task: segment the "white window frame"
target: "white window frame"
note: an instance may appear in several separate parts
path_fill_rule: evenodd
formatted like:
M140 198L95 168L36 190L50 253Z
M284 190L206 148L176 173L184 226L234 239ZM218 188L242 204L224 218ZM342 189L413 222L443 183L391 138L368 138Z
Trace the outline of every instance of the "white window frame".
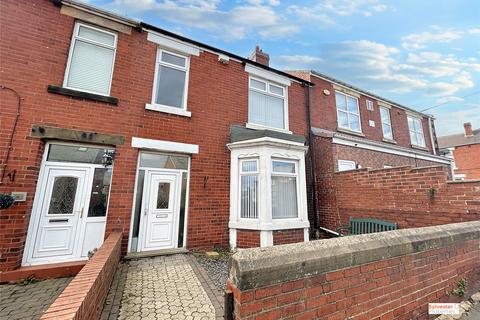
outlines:
M362 133L362 124L360 112L359 102L359 98L352 95L347 94L343 92L336 90L335 93L335 103L337 114L337 123L339 128L342 129L358 133ZM337 106L336 95L337 93L342 95L345 96L345 100L347 108L347 110L339 110ZM350 124L349 117L350 113L358 116L359 120L359 130L355 130L350 128ZM349 97L355 99L357 103L357 114L353 113L348 110L348 104L347 97ZM346 127L340 125L339 118L339 111L347 113L347 118L348 126Z
M372 111L374 111L373 101L367 99L366 102L366 104L367 110Z
M110 96L112 82L117 50L118 35L115 33L104 29L80 22L76 22L75 24L71 42L64 76L63 87L69 89L79 91L106 96ZM91 44L110 49L113 49L113 57L112 66L109 83L109 88L107 94L100 92L92 91L79 88L71 87L67 85L69 76L73 53L77 39ZM113 35L114 37L114 47L110 46L88 39L80 37L78 35L80 27L84 27L108 34Z
M261 191L260 188L260 178L259 161L258 157L256 158L243 158L239 159L239 168L238 191L238 205L239 219L248 221L251 220L257 220L259 217L259 202L260 197L259 195ZM257 176L257 189L258 189L256 202L257 206L256 211L257 217L250 218L242 217L241 196L241 177L243 176ZM243 162L247 162L249 161L255 161L256 163L257 170L254 172L242 172Z
M151 110L173 114L189 117L191 117L191 112L187 111L189 77L190 63L190 56L186 54L178 53L174 51L163 48L159 46L157 49L154 78L152 92L152 96L151 103L145 105L146 109ZM159 74L160 66L164 66L170 68L182 71L186 73L185 77L184 96L182 103L182 107L180 108L175 107L156 103L157 93L157 86L159 79ZM163 52L172 55L185 59L185 67L182 67L162 61L161 58Z
M293 160L289 159L277 158L272 158L270 163L271 167L271 177L275 176L284 177L294 177L296 182L297 202L296 204L297 208L297 217L281 218L273 218L273 202L272 205L271 216L272 220L284 221L287 220L298 220L300 215L299 194L299 188L298 165L298 161ZM274 162L282 162L294 164L295 173L275 172L273 165ZM270 179L270 193L273 194L272 183L272 179Z
M288 87L282 84L276 82L261 78L252 76L249 76L248 81L248 93L249 95L251 90L274 97L279 98L283 98L284 104L284 128L280 128L272 127L261 124L257 124L253 122L248 119L247 127L253 129L258 129L265 130L265 129L283 132L290 133L289 129L288 108ZM258 89L251 86L251 81L253 80L265 83L265 90ZM283 96L270 92L270 87L271 85L282 88L284 93ZM249 102L247 107L250 108ZM247 113L249 114L249 108Z
M338 172L348 171L351 170L355 170L356 168L356 162L351 160L338 160ZM342 165L353 165L353 167L352 169L340 170L340 166Z
M391 119L390 108L388 108L384 106L380 106L379 108L380 116L382 127L382 134L385 139L390 140L394 140L393 129L393 127L391 123ZM385 130L384 132L385 125L388 125L390 128L391 136L389 137L385 136ZM388 114L388 122L384 122L383 118L382 117L382 110L386 110L386 111Z
M421 118L409 115L407 117L407 124L409 131L409 138L412 145L424 148L426 147L425 134L424 136L423 126L423 122ZM417 141L418 141L417 134L421 134L423 142L423 145L416 142L412 142L411 135L412 131L414 133ZM415 121L418 121L420 125L420 131L417 131L415 127ZM412 120L413 124L413 128L410 127L410 119Z

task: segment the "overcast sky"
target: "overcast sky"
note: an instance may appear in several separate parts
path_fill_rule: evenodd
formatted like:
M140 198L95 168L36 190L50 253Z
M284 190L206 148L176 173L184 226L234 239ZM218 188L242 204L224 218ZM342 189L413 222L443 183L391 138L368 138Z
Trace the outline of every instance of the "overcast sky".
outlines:
M288 1L278 0L235 0L231 1L209 0L89 0L91 4L137 19L243 56L248 56L257 43L271 58L271 66L282 69L314 69L415 109L420 110L446 102L450 102L428 111L436 117L436 126L438 135L463 132L463 122L470 121L475 129L480 127L480 0L401 0L397 1L359 0Z

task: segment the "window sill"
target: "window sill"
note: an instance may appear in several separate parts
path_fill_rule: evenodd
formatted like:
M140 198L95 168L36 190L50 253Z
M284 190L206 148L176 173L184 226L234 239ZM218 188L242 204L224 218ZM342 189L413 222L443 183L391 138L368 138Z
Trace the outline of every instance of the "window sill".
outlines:
M144 109L160 112L166 113L173 114L186 117L191 117L191 112L182 109L155 104L146 104Z
M364 135L363 133L358 131L354 131L349 129L338 127L337 126L337 131L349 134L357 135L358 136L365 137L365 133Z
M383 138L382 141L385 142L394 144L398 144L397 143L395 140L386 138Z
M247 123L246 122L245 127L249 129L260 130L267 130L280 132L290 134L292 134L292 131L287 130L283 129L269 127L261 125L251 123Z
M70 89L53 85L48 85L47 90L50 93L58 94L68 96L74 98L83 99L101 102L116 105L118 104L118 98L110 96L106 96L98 94L88 93L88 92Z
M285 219L281 221L277 219L273 219L269 222L259 222L258 219L252 219L252 221L247 221L243 219L239 221L229 221L229 228L233 229L237 229L258 230L264 231L281 230L306 228L310 227L310 223L307 221L302 221L298 219Z
M429 151L429 149L423 146L422 146L411 144L411 147L415 149L417 149L425 151Z

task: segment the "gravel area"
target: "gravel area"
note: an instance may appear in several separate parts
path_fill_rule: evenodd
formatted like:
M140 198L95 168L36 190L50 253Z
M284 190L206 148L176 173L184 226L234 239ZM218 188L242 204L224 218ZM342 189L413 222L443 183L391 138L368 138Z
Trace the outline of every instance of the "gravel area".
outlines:
M197 262L204 268L209 277L218 289L223 292L226 288L226 281L228 277L228 258L229 258L228 254L221 253L219 257L213 258L206 257L202 255L196 255Z

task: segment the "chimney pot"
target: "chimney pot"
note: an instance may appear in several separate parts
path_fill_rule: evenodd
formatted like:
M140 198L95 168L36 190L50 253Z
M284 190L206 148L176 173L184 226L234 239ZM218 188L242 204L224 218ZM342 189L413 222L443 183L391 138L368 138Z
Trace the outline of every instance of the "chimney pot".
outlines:
M473 136L473 132L471 123L469 122L465 123L464 124L465 136L468 137L469 137Z
M266 53L262 51L259 45L258 44L255 48L254 52L250 55L249 59L256 62L266 66L269 66L269 54Z

